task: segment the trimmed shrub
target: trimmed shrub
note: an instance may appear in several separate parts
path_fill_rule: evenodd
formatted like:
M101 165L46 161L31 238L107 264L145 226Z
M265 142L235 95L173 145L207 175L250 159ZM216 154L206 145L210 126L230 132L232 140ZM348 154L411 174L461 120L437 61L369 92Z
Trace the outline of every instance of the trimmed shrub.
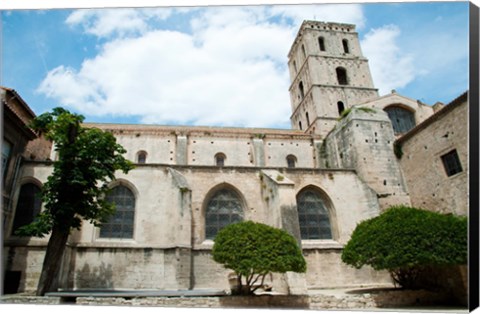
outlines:
M241 294L245 295L252 294L259 288L263 286L266 275L272 272L280 273L284 273L288 271L299 272L306 272L306 262L294 237L287 233L286 231L263 224L250 221L243 222L232 224L220 230L214 240L215 241L212 252L214 261L223 264L225 268L231 269L237 274L237 287L231 292L234 294Z
M342 261L356 268L360 268L366 264L377 270L389 270L394 282L405 288L422 288L418 280L424 268L434 266L460 265L467 263L467 217L460 217L450 214L446 215L420 209L403 206L394 206L379 216L362 222L358 224L342 253Z

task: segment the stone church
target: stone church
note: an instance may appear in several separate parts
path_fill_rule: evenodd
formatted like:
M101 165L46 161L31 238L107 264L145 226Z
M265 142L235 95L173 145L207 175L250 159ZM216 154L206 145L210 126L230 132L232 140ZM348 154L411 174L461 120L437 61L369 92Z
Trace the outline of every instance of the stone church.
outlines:
M116 204L116 214L101 229L84 222L81 231L74 231L69 239L58 284L61 289L229 289L229 271L213 261L211 255L214 237L221 228L233 222L251 220L286 229L298 239L307 263L307 273L275 275L270 278L275 292L304 293L308 290L325 288L374 286L391 284L388 274L367 268L357 270L342 263L340 258L343 247L359 222L376 216L391 205L406 204L443 212L467 213L467 92L446 106L440 103L430 106L396 93L380 96L373 83L367 58L363 57L355 25L306 21L300 27L287 58L291 81L291 130L251 128L104 124L86 124L112 133L127 150L126 157L135 162L136 168L126 175L119 173L107 198ZM51 150L47 156L25 154L11 193L10 207L5 209L3 260L6 288L16 291L32 291L36 289L47 239L18 237L13 234L15 229L31 220L42 207L36 195L52 170L51 160L56 160L55 151ZM424 166L429 157L429 168Z

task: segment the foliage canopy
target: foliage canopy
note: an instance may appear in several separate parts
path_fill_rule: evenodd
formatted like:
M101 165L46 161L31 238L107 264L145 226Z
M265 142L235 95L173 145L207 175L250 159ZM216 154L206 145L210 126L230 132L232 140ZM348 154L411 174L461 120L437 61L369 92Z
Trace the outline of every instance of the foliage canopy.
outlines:
M114 136L110 133L94 128L82 128L83 116L71 113L62 108L56 108L50 113L46 113L39 116L33 121L31 127L35 130L44 134L46 138L53 141L58 155L58 160L53 163L53 172L49 177L42 190L42 200L47 210L41 212L33 223L19 229L19 234L33 236L44 236L50 232L55 224L64 229L80 228L82 219L88 220L97 226L107 220L114 212L113 205L106 202L102 197L108 192L108 184L115 179L115 170L121 170L126 173L133 168L133 164L122 156L126 151L121 145L117 144Z
M215 238L212 254L215 261L224 265L225 268L234 270L237 276L238 287L238 291L233 291L243 294L251 294L263 284L266 275L271 272L284 273L288 271L299 272L306 272L306 262L294 237L287 233L286 231L263 224L250 221L246 221L229 225L221 230L219 232ZM254 285L261 279L261 283L258 287ZM244 285L242 281L242 276L246 280Z
M406 288L415 287L415 280L422 268L428 266L441 266L467 264L467 217L459 217L450 214L446 215L421 209L403 206L393 206L379 216L362 222L358 224L342 253L342 261L357 268L368 265L377 270L388 270L395 282Z

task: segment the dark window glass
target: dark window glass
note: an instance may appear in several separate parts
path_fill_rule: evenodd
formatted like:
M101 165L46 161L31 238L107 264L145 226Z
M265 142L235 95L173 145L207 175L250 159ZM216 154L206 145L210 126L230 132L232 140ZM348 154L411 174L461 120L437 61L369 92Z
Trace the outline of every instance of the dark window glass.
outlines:
M114 216L110 217L109 221L103 224L100 231L100 237L105 238L133 238L133 231L135 207L135 195L126 187L121 185L112 189L106 197L106 201L115 204L115 211Z
M338 112L340 116L345 109L343 102L339 101L337 104Z
M221 167L223 167L225 165L225 161L226 157L224 154L220 153L219 153L215 155L215 162L216 166Z
M463 172L462 167L456 150L453 150L448 153L442 156L441 157L445 170L448 176L451 176L458 173Z
M342 39L343 48L345 53L349 53L349 49L348 42L345 38L343 41Z
M306 58L306 53L304 45L302 45L302 49L303 57Z
M139 164L143 164L146 163L147 153L142 151L140 152L139 152L137 157L137 161Z
M306 114L307 126L310 126L310 123L308 111Z
M324 39L323 37L319 37L318 41L319 41L320 52L321 51L325 51L325 44Z
M323 199L319 193L312 189L306 189L297 196L297 204L301 235L301 239L332 239L332 234L328 210Z
M243 221L243 210L241 201L237 194L233 191L229 189L221 189L212 196L207 205L205 217L206 221L205 227L206 233L206 239L212 239L215 237L219 230L228 225L234 223Z
M302 130L302 124L300 120L299 123L299 129Z
M41 198L41 192L40 188L36 185L32 183L28 183L21 186L17 204L15 214L12 231L15 232L18 228L26 225L31 223L34 219L40 212L42 203Z
M296 162L296 157L293 155L288 155L286 159L287 159L287 164L288 168L295 168Z
M389 118L391 121L394 132L396 135L405 133L415 127L415 120L413 112L399 107L389 107L384 109L387 113Z
M304 93L304 89L303 82L300 82L299 85L299 91L301 98L302 99L303 99L305 94Z
M2 145L2 176L3 180L5 178L6 170L7 169L11 153L12 147L13 145L9 142L5 140L3 140Z
M339 85L346 85L348 84L347 73L345 69L343 68L337 68L336 70L337 78Z

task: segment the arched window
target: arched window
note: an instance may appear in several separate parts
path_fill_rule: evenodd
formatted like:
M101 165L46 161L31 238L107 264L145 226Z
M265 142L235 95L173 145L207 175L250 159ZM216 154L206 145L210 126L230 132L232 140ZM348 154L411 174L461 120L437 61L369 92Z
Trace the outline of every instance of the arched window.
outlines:
M301 236L302 239L332 239L332 234L328 208L327 208L325 200L319 192L312 188L306 188L297 195L297 204L300 228Z
M304 45L302 45L302 53L304 58L306 58L306 53Z
M243 209L242 202L237 193L232 190L227 188L223 188L214 193L207 203L205 214L205 225L206 239L212 239L215 237L219 230L230 224L243 221Z
M27 183L21 186L18 200L16 208L14 220L12 230L13 233L19 228L26 225L30 224L40 212L42 203L40 192L41 194L41 189L36 185L32 183Z
M294 68L296 74L298 70L297 69L296 61L293 61L293 64Z
M347 74L346 69L342 68L343 67L339 67L335 69L337 70L336 71L338 83L340 85L347 85L348 83Z
M137 163L142 164L146 163L147 155L148 154L144 151L139 151L137 154Z
M325 44L324 39L323 37L319 37L318 39L320 51L325 51Z
M311 126L310 125L309 115L307 111L306 114L307 126Z
M115 204L115 212L113 216L111 216L108 222L102 224L100 231L100 237L105 238L122 238L124 239L133 238L133 232L135 208L135 197L132 191L124 185L118 185L111 190L106 197L106 201Z
M299 129L302 130L302 124L300 120L299 123Z
M300 96L303 101L304 98L304 88L303 83L304 82L300 81L299 86L298 84Z
M289 155L286 157L287 163L288 168L295 168L297 160L295 156L293 155Z
M342 40L342 41L344 52L348 54L349 52L349 48L348 41L345 39Z
M339 115L343 114L342 113L345 109L344 105L342 101L338 101L340 102L337 102L337 106Z
M414 113L406 109L396 106L391 106L393 107L388 107L384 109L387 113L389 118L391 121L395 135L405 133L415 127L415 122Z
M226 156L222 153L217 153L215 156L215 165L219 167L223 167L225 164Z

